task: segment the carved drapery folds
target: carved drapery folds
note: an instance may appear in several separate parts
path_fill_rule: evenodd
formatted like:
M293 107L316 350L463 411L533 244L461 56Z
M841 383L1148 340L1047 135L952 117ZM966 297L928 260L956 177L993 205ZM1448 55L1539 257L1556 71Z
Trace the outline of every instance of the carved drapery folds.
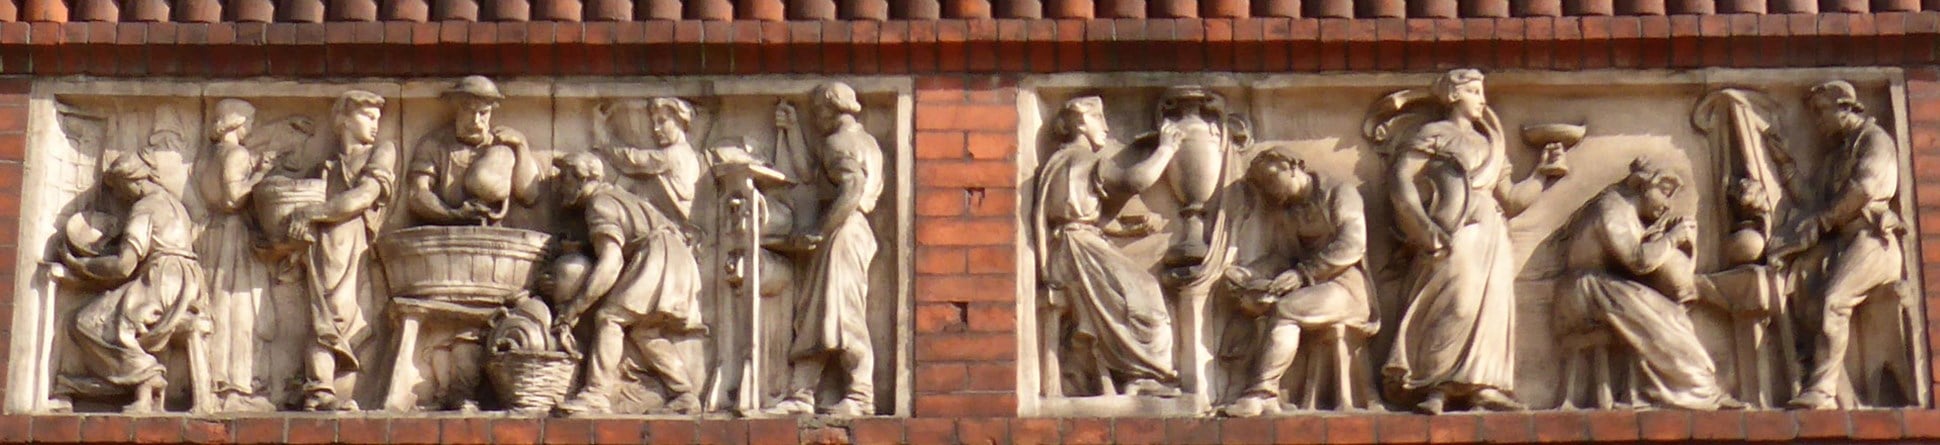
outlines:
M528 415L705 414L867 416L906 413L905 330L894 315L906 310L904 272L893 264L906 238L896 160L905 150L907 82L674 84L500 82L476 77L395 84L163 84L146 89L68 83L51 86L34 153L45 190L34 190L36 235L48 249L23 249L23 261L41 279L28 286L40 330L22 338L35 346L9 409L29 412L440 411L510 410Z
M1864 80L1821 82L1829 74L1727 75L1701 82L1672 77L1617 80L1618 74L1510 74L1507 82L1464 68L1413 80L1209 79L1211 87L1158 78L1044 79L1026 88L1024 156L1031 159L1026 222L1032 289L1025 299L1021 414L1050 416L1143 414L1252 416L1314 411L1415 411L1558 409L1822 409L1924 405L1923 333L1907 258L1902 131L1886 93L1893 77L1859 70L1829 76Z

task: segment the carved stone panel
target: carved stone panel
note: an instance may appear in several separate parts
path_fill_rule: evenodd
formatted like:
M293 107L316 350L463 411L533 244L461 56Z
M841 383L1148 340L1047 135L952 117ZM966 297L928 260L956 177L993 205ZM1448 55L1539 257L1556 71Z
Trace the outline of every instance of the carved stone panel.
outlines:
M909 82L897 79L830 80L532 81L476 77L364 83L49 81L37 85L30 109L30 190L23 191L21 275L7 406L9 412L508 411L529 415L897 415L909 411L907 296Z
M1927 404L1917 272L1903 244L1912 222L1901 79L1891 70L1710 71L1695 73L1488 73L1454 70L1436 74L1377 76L1056 75L1027 80L1020 96L1020 224L1027 232L1020 266L1020 413L1027 415L1255 415L1309 411L1408 411L1686 408L1819 409ZM1209 201L1179 193L1202 182L1214 187ZM1216 153L1210 168L1187 160L1200 148Z

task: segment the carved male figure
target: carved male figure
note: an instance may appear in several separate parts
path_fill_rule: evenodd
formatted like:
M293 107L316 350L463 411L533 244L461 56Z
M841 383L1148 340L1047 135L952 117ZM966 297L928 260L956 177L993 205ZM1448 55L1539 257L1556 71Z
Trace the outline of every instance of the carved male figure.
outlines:
M339 381L349 386L361 367L352 347L369 334L359 301L366 268L371 267L370 245L383 221L381 213L396 188L394 168L398 154L394 145L377 139L384 98L366 91L352 90L337 98L330 114L338 148L330 158L304 172L294 172L304 177L324 179L327 201L298 209L288 217L289 238L311 242L296 258L307 296L315 339L307 348L303 410L355 410L356 404L340 393Z
M1224 273L1248 318L1266 317L1266 334L1253 365L1245 392L1222 412L1229 416L1246 417L1279 411L1280 381L1296 358L1303 335L1326 334L1328 329L1345 328L1365 339L1379 329L1364 261L1367 245L1365 213L1359 192L1350 184L1321 177L1308 170L1303 162L1278 149L1258 154L1247 170L1242 208L1233 210L1243 222L1235 227L1240 258ZM1355 369L1350 363L1335 363L1336 368ZM1373 376L1355 376L1363 383ZM1335 391L1352 391L1356 388L1336 388Z
M1059 111L1056 126L1062 144L1040 170L1034 224L1041 278L1047 288L1046 313L1066 320L1043 334L1066 343L1058 346L1077 372L1104 377L1095 382L1099 394L1119 392L1113 379L1125 379L1127 392L1136 395L1173 396L1179 393L1172 351L1174 340L1173 323L1157 278L1116 248L1104 234L1110 211L1156 183L1182 146L1186 131L1176 127L1163 128L1156 150L1145 157L1128 150L1110 150L1120 154L1107 159L1098 152L1112 148L1101 98L1090 96L1069 100ZM1061 372L1045 375L1045 385L1062 389Z
M1671 215L1671 201L1683 183L1679 178L1641 158L1631 164L1629 176L1594 198L1575 219L1569 230L1565 256L1566 277L1561 281L1556 304L1556 329L1562 336L1580 335L1596 329L1607 329L1639 364L1632 370L1645 376L1635 380L1652 403L1681 409L1708 410L1743 407L1718 385L1715 366L1699 338L1685 306L1698 298L1692 258L1697 229L1693 219Z
M72 247L59 249L63 264L83 279L114 286L77 310L72 332L83 365L92 378L83 380L90 384L72 385L76 391L134 392L134 401L123 409L129 413L162 412L167 370L158 355L186 335L192 354L199 353L200 334L204 305L204 273L193 251L194 224L182 202L166 190L159 181L158 170L141 154L129 152L115 159L105 173L105 181L112 194L130 206L122 225L118 249L99 252L77 252ZM215 408L205 394L197 394L194 411L207 413Z
M609 128L612 132L608 140L598 147L620 172L646 184L634 190L680 224L686 224L691 214L695 190L702 172L699 154L689 142L687 133L694 115L694 108L687 101L677 98L662 98L622 100L600 105L595 111L600 122L595 128Z
M272 303L266 299L270 286L269 265L259 257L249 213L251 190L271 173L276 164L276 151L258 153L243 144L254 128L256 110L250 103L239 99L224 99L216 103L209 131L212 147L197 181L204 202L209 206L211 220L196 243L197 254L210 265L209 278L210 310L215 327L211 344L212 373L216 394L226 411L271 411L275 408L263 395L255 393L258 346L260 335L261 309Z
M1423 125L1413 136L1401 141L1393 162L1390 194L1404 241L1416 255L1406 291L1410 305L1402 321L1393 350L1383 372L1399 396L1418 399L1418 411L1439 414L1451 398L1489 410L1518 410L1524 407L1512 398L1515 358L1514 258L1507 221L1553 178L1533 176L1516 184L1509 179L1511 167L1506 148L1507 134L1485 98L1482 72L1461 68L1441 75L1432 85L1432 94L1447 110L1440 120Z
M1796 232L1800 238L1785 250L1794 251L1819 244L1830 252L1820 290L1822 323L1813 356L1812 367L1802 392L1790 402L1791 407L1809 409L1837 409L1838 390L1845 375L1845 355L1850 346L1852 312L1875 291L1894 285L1903 277L1903 253L1900 238L1906 230L1891 205L1899 189L1896 141L1866 113L1851 83L1833 80L1814 87L1807 98L1822 134L1833 144L1827 207L1800 222Z
M554 161L560 170L560 192L567 207L582 209L595 260L583 286L559 313L553 329L572 329L588 310L593 310L593 336L587 359L585 385L560 410L575 414L607 413L613 409L609 397L620 382L627 344L637 345L648 369L658 376L670 394L666 410L687 415L699 408L696 389L671 338L705 332L698 299L701 284L699 267L679 223L661 207L605 181L605 164L594 154L573 152Z
M531 153L524 135L509 127L492 125L491 118L503 96L492 81L482 76L467 76L443 95L454 107L454 126L428 134L419 141L408 173L410 184L406 198L412 214L423 224L442 225L495 224L503 219L513 200L522 205L532 205L538 197L537 182L544 162Z
M845 398L828 409L836 416L862 416L874 414L874 353L868 329L869 267L878 250L875 234L868 219L884 189L884 156L875 138L862 125L858 116L863 109L852 86L833 82L819 85L811 92L814 117L823 134L820 160L822 175L834 188L834 198L823 208L821 222L814 233L797 233L798 245L813 246L810 268L796 301L793 338L789 351L791 370L791 393L773 410L785 414L809 414L816 409L816 392L825 370L833 363L846 373Z

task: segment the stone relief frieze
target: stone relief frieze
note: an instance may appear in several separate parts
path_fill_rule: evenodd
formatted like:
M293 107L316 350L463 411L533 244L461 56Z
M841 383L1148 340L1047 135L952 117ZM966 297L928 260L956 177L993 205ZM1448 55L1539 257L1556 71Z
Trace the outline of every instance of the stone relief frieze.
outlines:
M1924 405L1928 402L1920 302L1904 238L1908 232L1903 110L1895 110L1897 74L1889 71L1659 73L1507 74L1508 80L1460 68L1431 76L1293 79L1270 77L1068 75L1033 79L1020 95L1024 249L1025 297L1020 298L1020 414L1050 416L1256 416L1318 411L1453 411L1555 409L1842 409Z
M21 326L8 409L15 412L508 411L525 415L892 415L908 412L906 294L908 82L885 79L836 81L508 82L473 76L451 80L364 84L52 82L39 88L32 106L32 183L49 185L25 192L25 237L47 248L21 249Z

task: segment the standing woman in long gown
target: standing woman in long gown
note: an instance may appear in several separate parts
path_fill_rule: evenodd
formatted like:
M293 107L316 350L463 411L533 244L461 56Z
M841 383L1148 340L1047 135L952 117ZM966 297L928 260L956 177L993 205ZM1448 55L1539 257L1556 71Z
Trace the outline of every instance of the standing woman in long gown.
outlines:
M1384 374L1397 396L1416 402L1417 411L1438 415L1449 399L1461 400L1474 407L1492 410L1521 410L1524 406L1513 398L1516 328L1514 282L1516 274L1507 221L1560 173L1553 173L1512 184L1503 128L1496 114L1486 104L1482 73L1469 68L1447 72L1433 83L1432 93L1446 108L1444 119L1426 124L1400 145L1393 167L1391 191L1397 222L1416 255L1405 294L1410 302ZM1546 163L1560 164L1560 159L1545 159Z
M217 397L225 411L273 411L275 407L261 394L255 394L255 375L259 337L269 330L258 321L268 321L260 311L271 302L266 300L270 285L269 266L256 254L252 225L248 218L250 192L275 166L275 153L254 154L243 142L249 135L255 122L256 109L249 103L238 99L223 99L215 105L215 118L210 127L212 154L196 179L212 219L195 246L198 254L208 265L211 314L218 328L214 330L211 345L212 376Z

